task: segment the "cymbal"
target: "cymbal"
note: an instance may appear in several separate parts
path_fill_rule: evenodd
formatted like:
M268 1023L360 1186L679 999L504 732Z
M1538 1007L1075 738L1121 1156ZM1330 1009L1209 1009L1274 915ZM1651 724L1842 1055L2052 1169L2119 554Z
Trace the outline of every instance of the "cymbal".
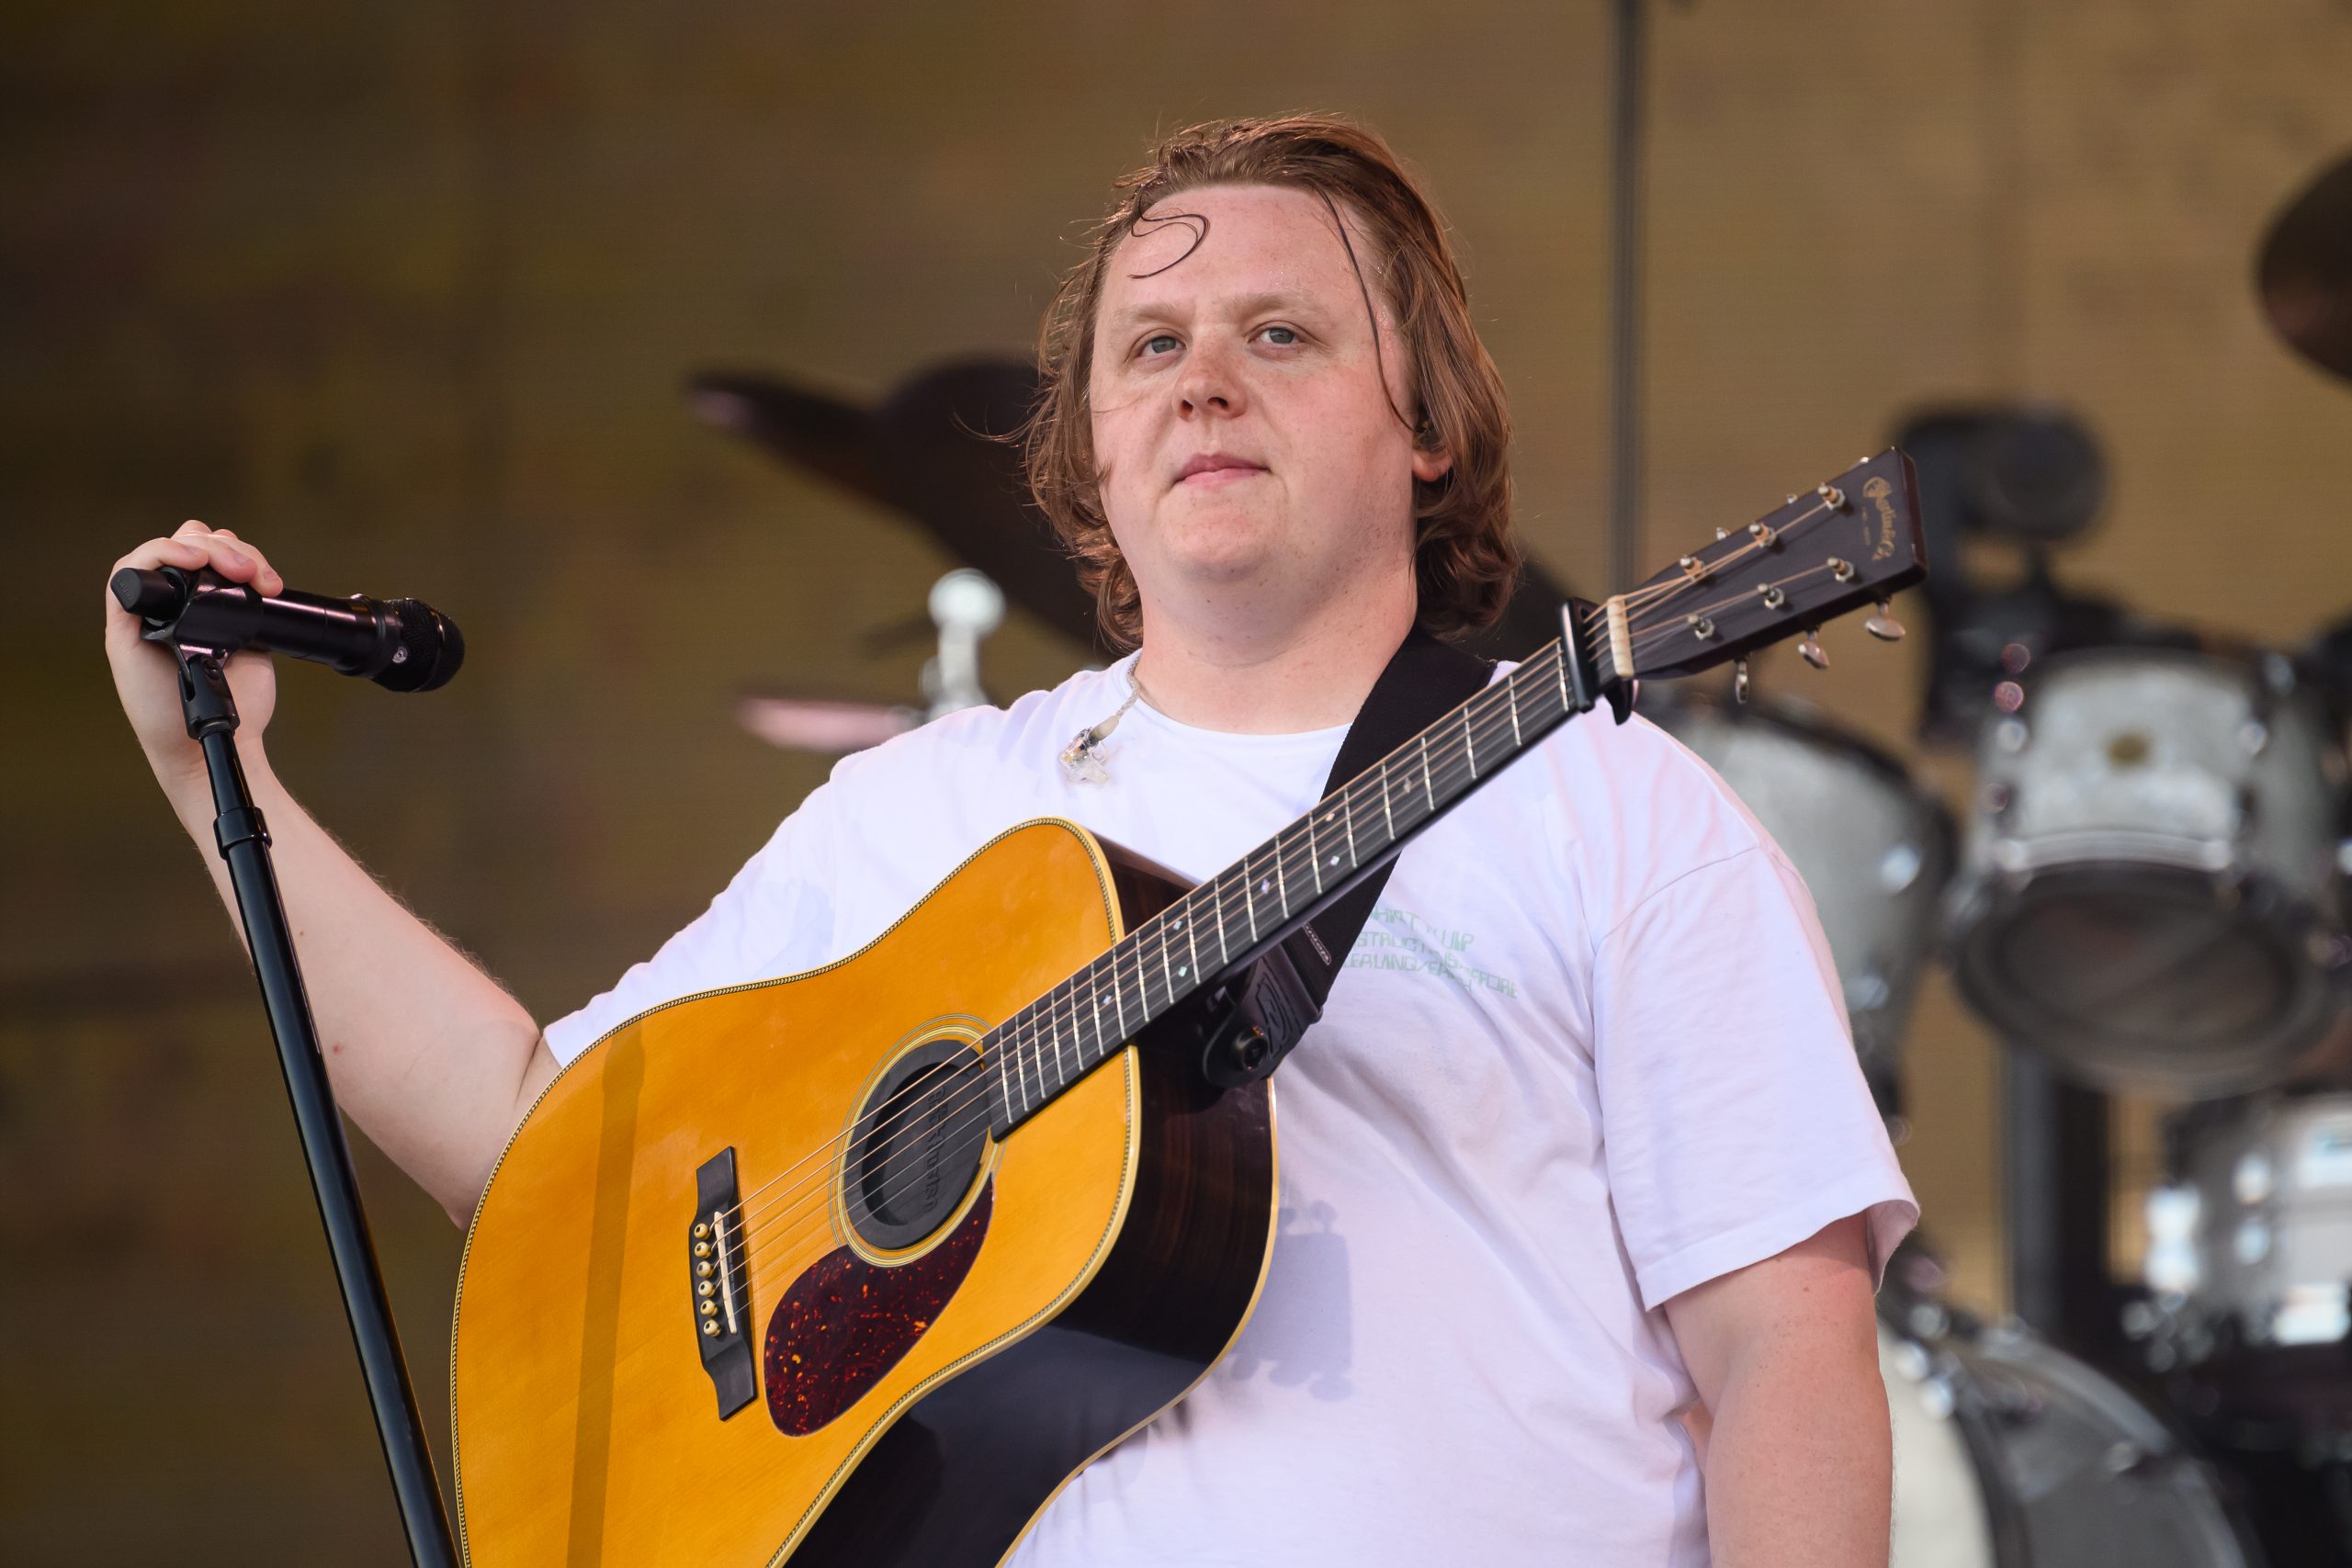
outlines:
M1038 388L1034 367L1015 362L972 358L926 368L869 409L766 373L704 372L689 378L689 406L705 422L750 440L779 457L907 516L957 558L985 572L1018 604L1080 644L1102 651L1092 603L1029 496L1015 440Z
M2352 380L2352 155L2346 155L2320 174L2274 220L2260 254L2256 274L2263 307L2273 326L2290 347L2315 365L2341 378Z
M828 699L747 694L737 700L737 719L742 729L780 749L838 756L865 750L917 727L922 718L920 709Z

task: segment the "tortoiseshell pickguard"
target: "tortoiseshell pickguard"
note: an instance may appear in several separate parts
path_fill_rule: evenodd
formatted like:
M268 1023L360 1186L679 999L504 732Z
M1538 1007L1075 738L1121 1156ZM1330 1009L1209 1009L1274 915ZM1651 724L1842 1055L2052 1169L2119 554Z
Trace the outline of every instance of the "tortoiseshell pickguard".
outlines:
M875 1265L844 1246L801 1273L773 1312L764 1337L763 1365L766 1401L773 1421L787 1436L808 1436L838 1416L892 1369L926 1331L966 1277L986 1233L992 1204L992 1181L984 1187L955 1231L938 1246L908 1264L888 1267Z

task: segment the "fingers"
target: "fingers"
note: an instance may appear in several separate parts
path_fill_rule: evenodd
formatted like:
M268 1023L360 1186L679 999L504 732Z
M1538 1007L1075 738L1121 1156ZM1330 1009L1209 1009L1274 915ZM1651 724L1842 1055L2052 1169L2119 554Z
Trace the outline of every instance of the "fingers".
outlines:
M115 562L114 571L126 567L148 569L168 566L188 570L210 569L227 581L249 584L266 596L285 592L283 580L258 549L238 538L231 529L211 530L199 521L189 520L168 538L150 539Z

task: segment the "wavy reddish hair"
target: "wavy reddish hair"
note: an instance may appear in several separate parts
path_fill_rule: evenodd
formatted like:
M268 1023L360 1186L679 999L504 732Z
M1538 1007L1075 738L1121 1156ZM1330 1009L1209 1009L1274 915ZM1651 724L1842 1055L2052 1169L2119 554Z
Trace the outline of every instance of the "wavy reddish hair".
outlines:
M1415 552L1419 626L1443 637L1490 626L1500 613L1517 578L1521 555L1511 527L1509 416L1500 377L1472 324L1463 276L1435 207L1377 132L1334 116L1295 115L1207 122L1161 141L1145 165L1115 182L1114 205L1089 238L1089 254L1065 276L1045 314L1039 342L1040 395L1023 437L1031 491L1096 599L1099 622L1114 648L1133 648L1140 637L1140 593L1104 517L1094 466L1088 393L1096 323L1109 256L1148 210L1171 195L1213 186L1263 185L1305 190L1350 211L1374 249L1374 270L1401 334L1414 409L1406 423L1419 448L1448 452L1452 467L1440 479L1414 484ZM1362 283L1365 262L1350 245L1350 258Z

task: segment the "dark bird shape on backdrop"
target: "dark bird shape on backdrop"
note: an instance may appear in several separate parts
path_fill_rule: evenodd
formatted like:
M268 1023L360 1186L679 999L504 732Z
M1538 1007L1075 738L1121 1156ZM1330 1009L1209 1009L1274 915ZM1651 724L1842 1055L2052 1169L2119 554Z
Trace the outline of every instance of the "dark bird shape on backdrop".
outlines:
M2352 380L2352 154L2346 154L2323 172L2275 218L2258 257L2257 280L2263 309L2274 327L2290 346L2312 363L2339 377Z
M1098 655L1109 653L1095 622L1093 604L1029 495L1015 439L1037 395L1037 374L1028 364L977 357L924 369L870 409L766 374L710 371L690 377L686 394L695 414L707 423L748 439L780 458L907 515L953 555L995 580L1011 601ZM1499 622L1468 645L1489 657L1521 658L1559 636L1558 607L1568 592L1531 561Z

